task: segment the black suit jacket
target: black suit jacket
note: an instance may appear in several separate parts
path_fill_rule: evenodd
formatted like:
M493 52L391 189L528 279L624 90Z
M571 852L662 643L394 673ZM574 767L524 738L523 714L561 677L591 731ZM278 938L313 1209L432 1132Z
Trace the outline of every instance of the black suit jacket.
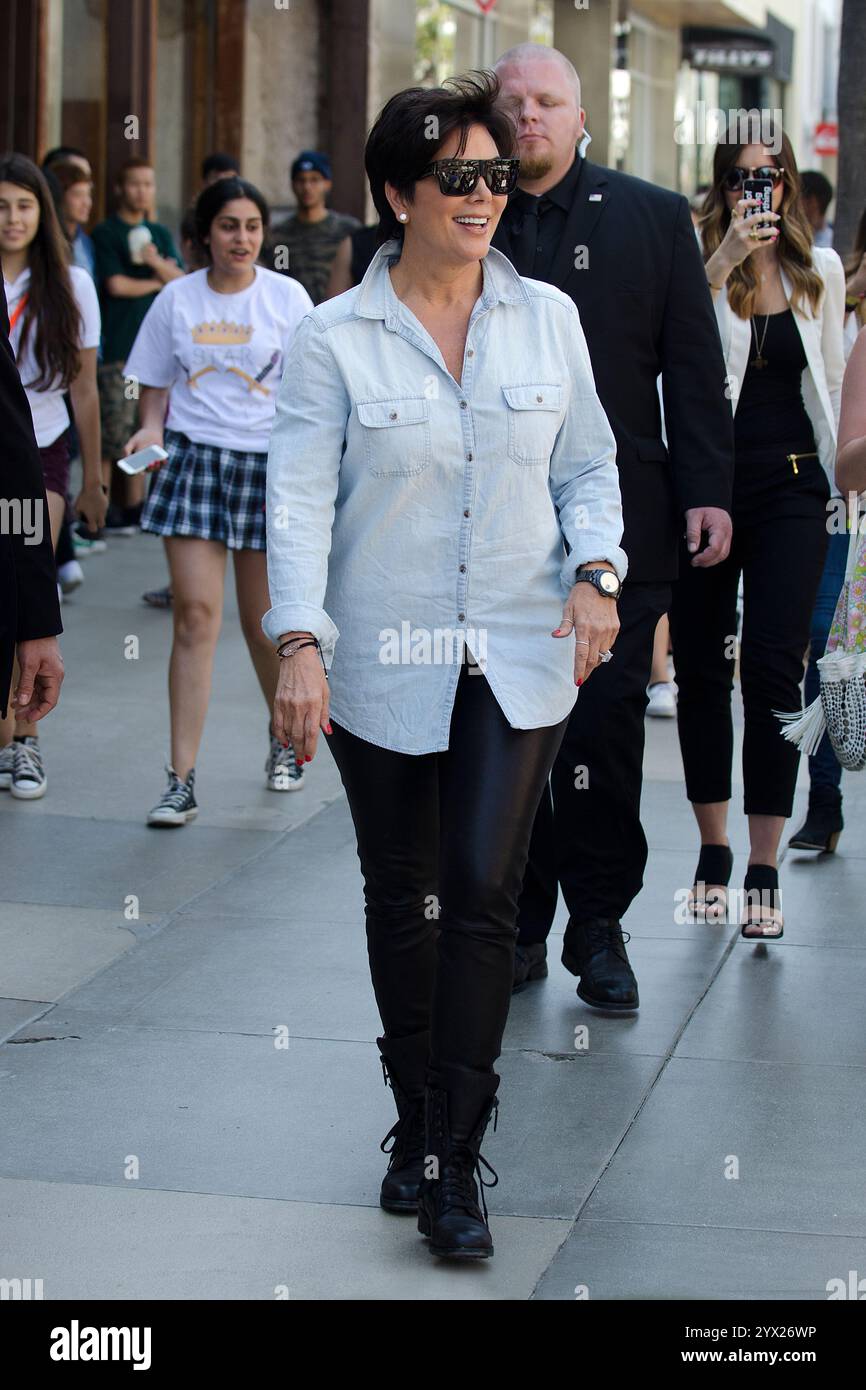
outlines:
M730 509L733 477L733 424L730 403L725 393L726 371L711 297L686 198L647 182L585 161L549 280L574 300L586 336L597 390L615 435L625 526L622 545L629 558L629 581L661 581L675 578L685 510L700 505ZM508 256L511 242L502 220L492 243ZM663 443L657 377L662 376L667 446Z
M9 343L9 323L4 289L0 286L0 478L0 654L0 717L6 713L15 647L20 641L59 634L62 630L55 565L41 464L33 429L32 416ZM29 544L12 522L15 500L41 505L42 536L39 544ZM39 508L31 516L39 516Z

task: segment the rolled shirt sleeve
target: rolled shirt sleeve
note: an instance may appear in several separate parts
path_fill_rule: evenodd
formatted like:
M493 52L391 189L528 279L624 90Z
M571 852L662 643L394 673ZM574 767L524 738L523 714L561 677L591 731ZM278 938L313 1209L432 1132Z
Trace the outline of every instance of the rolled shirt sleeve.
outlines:
M570 381L570 401L550 459L550 488L569 553L562 566L561 579L566 592L574 585L577 568L589 561L605 559L612 565L621 581L625 579L628 563L626 555L620 546L623 530L620 486L616 462L616 441L596 391L587 345L576 307L570 300L562 307L570 316L567 357Z
M326 330L313 313L302 320L290 349L276 403L276 414L268 454L266 503L268 576L271 607L262 619L263 630L273 642L288 631L309 631L318 639L326 662L332 658L339 630L324 608L332 531L350 399L328 342Z

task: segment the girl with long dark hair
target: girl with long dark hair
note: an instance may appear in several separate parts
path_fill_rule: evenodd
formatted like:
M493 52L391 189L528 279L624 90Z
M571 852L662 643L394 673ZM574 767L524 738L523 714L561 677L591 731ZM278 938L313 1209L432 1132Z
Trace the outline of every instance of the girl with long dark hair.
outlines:
M226 559L232 552L241 625L267 707L274 705L279 662L260 627L269 604L264 511L268 444L285 356L299 322L313 304L298 282L257 265L268 220L268 206L260 191L242 178L229 176L204 189L196 205L196 234L208 266L167 284L146 314L124 369L141 383L139 431L127 442L126 454L163 442L169 458L159 468L141 517L141 529L163 536L171 579L174 633L169 672L171 753L166 790L147 818L151 826L182 826L195 817L194 770L208 705L215 650L222 619ZM287 792L302 787L302 769L271 732L266 771L269 789Z
M804 653L828 544L828 500L835 489L834 468L843 357L844 273L833 250L814 247L801 201L794 153L787 135L779 130L761 132L769 143L719 144L700 226L708 281L713 294L728 374L726 387L736 422L733 547L726 562L705 571L682 563L671 616L679 697L677 718L688 792L702 839L692 904L697 917L725 916L733 858L727 838L733 751L731 703L736 647L738 582L744 576L744 615L739 660L745 719L743 767L750 845L741 933L747 939L776 940L784 934L776 854L786 818L791 815L798 765L798 751L783 738L776 712L799 710ZM772 212L764 216L742 187L748 177L772 183Z
M84 486L72 505L94 530L103 525L107 503L100 476L100 430L95 361L100 337L100 316L95 286L86 271L71 265L68 244L59 223L48 184L36 164L21 154L9 154L0 159L0 249L10 324L10 340L30 405L42 463L51 536L55 549L64 514L69 476L68 434L71 420L63 395L68 390L81 444ZM45 794L47 781L35 725L19 719L13 726L7 719L0 728L0 783L18 799L36 799Z

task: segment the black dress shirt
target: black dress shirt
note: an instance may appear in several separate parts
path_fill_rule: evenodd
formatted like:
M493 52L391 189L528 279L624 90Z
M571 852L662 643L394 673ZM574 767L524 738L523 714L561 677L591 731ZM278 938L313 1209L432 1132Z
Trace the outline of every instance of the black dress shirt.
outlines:
M565 231L568 217L577 194L583 160L576 156L573 163L564 177L553 187L538 197L518 188L512 195L501 219L512 243L519 243L527 209L535 205L538 215L538 234L532 265L517 265L518 272L529 277L551 282L554 259Z

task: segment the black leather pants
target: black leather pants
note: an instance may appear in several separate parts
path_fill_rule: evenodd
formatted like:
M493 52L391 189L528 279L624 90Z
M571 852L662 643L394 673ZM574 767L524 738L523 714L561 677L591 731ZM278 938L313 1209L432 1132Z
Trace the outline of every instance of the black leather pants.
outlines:
M354 822L365 888L367 940L372 980L386 1037L397 1038L429 1030L432 1068L457 1066L490 1073L499 1054L511 996L517 908L534 816L567 723L531 730L511 729L482 672L464 664L458 681L447 752L417 755L396 752L371 744L333 723L328 743L338 766Z

